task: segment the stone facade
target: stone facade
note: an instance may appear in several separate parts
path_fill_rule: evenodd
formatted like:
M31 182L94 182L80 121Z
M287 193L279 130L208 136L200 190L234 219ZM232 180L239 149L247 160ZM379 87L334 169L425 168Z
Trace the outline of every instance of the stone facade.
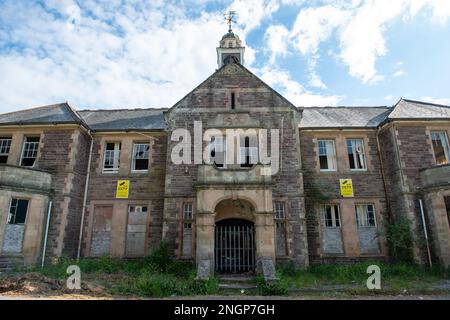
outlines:
M117 258L133 258L149 255L164 239L175 258L196 261L199 278L207 277L218 270L218 246L225 239L234 239L233 249L250 254L255 263L246 262L245 268L259 271L269 280L274 278L274 266L278 263L291 263L300 268L319 263L350 263L363 260L389 260L384 227L404 216L413 221L413 233L419 240L427 232L433 259L446 267L450 265L450 174L448 165L437 164L431 136L432 131L444 132L450 137L450 107L403 100L393 108L330 108L313 110L310 126L304 123L306 109L297 108L240 64L242 60L223 59L218 70L171 108L162 110L75 111L66 104L48 106L0 116L0 139L7 140L7 162L0 165L0 256L18 256L28 264L37 263L42 258L48 209L52 205L46 252L47 261L63 256L99 257L105 254ZM211 129L222 135L231 130L240 130L235 137L247 152L258 150L259 144L245 138L255 136L258 143L266 130L269 153L279 150L277 171L272 174L266 174L271 164L259 162L245 167L235 163L220 167L203 160L202 152L209 153L209 139L202 139ZM335 170L320 170L319 140L334 141L336 166ZM34 167L20 167L25 137L40 137ZM12 199L31 200L25 223L9 223ZM351 169L347 142L356 139L361 140L365 167L357 170ZM148 144L148 170L133 170L134 144ZM104 171L107 146L114 148L116 172ZM417 262L426 263L428 250L419 242L413 248ZM341 196L340 179L352 179L353 197ZM116 197L119 179L129 182L128 197ZM243 257L230 254L224 260L242 263ZM217 226L227 230L228 238L221 238ZM242 47L230 46L226 51L241 53ZM50 120L38 123L42 112ZM174 162L174 156L185 158L181 164ZM225 155L232 154L227 141ZM410 119L403 114L414 110ZM279 140L279 149L270 148ZM238 243L242 238L247 242L242 246ZM186 129L180 137L179 129ZM370 221L364 221L365 213Z

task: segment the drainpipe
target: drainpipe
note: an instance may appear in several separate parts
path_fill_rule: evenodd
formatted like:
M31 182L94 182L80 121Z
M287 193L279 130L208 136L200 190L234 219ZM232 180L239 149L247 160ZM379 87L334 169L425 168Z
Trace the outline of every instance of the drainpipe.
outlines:
M94 140L91 134L91 132L89 129L88 134L91 139L88 161L88 166L85 184L84 196L83 201L82 213L80 225L79 239L78 243L77 256L77 261L79 261L81 252L82 237L83 233L83 228L85 216L87 197L89 182L91 167L91 163L93 146Z
M428 256L428 260L430 268L432 267L431 253L430 250L429 241L427 231L427 227L425 219L424 211L423 207L423 203L422 199L419 199L419 203L420 207L421 217L423 225L424 235L426 242L427 252Z
M393 220L393 214L391 210L390 198L389 197L384 167L381 152L379 137L380 131L381 133L381 128L378 128L376 133L377 151L380 163L380 168L383 184L383 186L385 194L387 208L389 217L389 220L392 224Z
M52 205L52 201L49 201L47 216L46 228L44 242L42 256L41 267L44 267L46 251L48 236L50 221Z

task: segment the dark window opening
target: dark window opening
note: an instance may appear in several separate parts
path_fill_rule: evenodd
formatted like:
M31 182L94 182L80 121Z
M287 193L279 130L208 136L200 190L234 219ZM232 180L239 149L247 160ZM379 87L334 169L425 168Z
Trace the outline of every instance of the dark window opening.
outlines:
M10 149L11 143L11 137L0 137L0 164L6 164L7 162L8 157Z
M26 220L28 205L29 200L17 199L12 199L8 218L8 224L24 224Z
M26 137L25 140L23 147L22 154L21 165L27 167L33 167L35 163L37 156L39 145L40 137Z
M241 167L247 168L252 167L252 166L249 149L250 149L250 139L248 136L244 138L244 147L242 151L244 152L243 159L245 161L241 161Z
M149 144L141 143L143 144L134 144L133 159L133 168L131 168L135 171L147 171L149 167Z
M231 93L231 109L235 109L235 93Z

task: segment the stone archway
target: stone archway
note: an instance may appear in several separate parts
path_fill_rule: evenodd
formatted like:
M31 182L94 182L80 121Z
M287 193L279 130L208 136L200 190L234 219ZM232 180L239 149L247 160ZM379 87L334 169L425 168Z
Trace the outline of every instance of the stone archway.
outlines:
M226 190L209 189L205 189L197 191L196 237L196 259L199 278L207 278L215 271L215 229L216 223L228 219L241 219L252 222L254 226L254 251L256 268L258 272L263 272L266 276L265 266L273 267L275 260L275 249L272 198L272 190L262 189Z

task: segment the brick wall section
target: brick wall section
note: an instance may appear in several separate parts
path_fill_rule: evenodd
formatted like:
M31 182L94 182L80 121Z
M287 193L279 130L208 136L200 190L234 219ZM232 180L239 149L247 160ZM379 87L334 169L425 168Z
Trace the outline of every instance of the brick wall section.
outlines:
M42 169L52 174L53 203L51 221L49 232L47 253L49 258L58 257L64 255L74 257L76 253L83 195L86 172L89 140L87 136L78 129L74 130L45 130L41 142L40 156L37 163L38 168ZM72 154L76 156L76 161L71 160Z
M103 159L102 148L102 141L101 136L94 136L94 142L91 163L91 170L88 190L87 209L85 215L83 230L82 256L88 254L86 242L91 231L88 226L89 218L94 213L89 210L89 206L96 201L110 201L111 206L115 200L116 201L115 197L117 184L117 180L130 180L130 185L129 198L120 201L128 202L138 200L145 204L150 202L149 210L150 216L147 231L149 250L152 250L158 246L161 240L162 226L162 215L164 204L164 199L165 167L167 151L166 150L167 136L163 134L152 138L150 153L151 160L148 173L140 174L135 174L128 172L125 174L103 174L101 171ZM128 161L131 163L132 152L128 156ZM147 140L144 136L140 140ZM126 215L127 211L122 213Z
M190 132L193 140L193 128L194 120L202 121L204 127L212 123L217 116L218 108L233 112L229 106L229 97L232 90L236 95L236 110L249 112L250 118L258 121L266 129L280 129L283 122L283 133L281 149L282 153L282 163L279 173L272 177L273 185L272 191L274 200L280 197L285 198L289 207L290 217L288 222L290 258L299 265L304 265L308 263L306 232L304 216L303 183L299 160L300 156L298 128L298 115L288 102L271 90L255 77L246 72L227 73L226 68L224 73L219 73L208 80L182 100L166 115L169 132L178 128L187 128ZM164 235L174 252L179 252L178 244L182 242L177 239L177 204L185 198L196 197L195 185L197 177L197 165L173 165L169 154L176 143L169 141L167 160L167 169L165 191L164 222Z
M340 193L339 179L346 178L352 178L355 199L362 198L378 199L381 203L382 209L381 213L386 220L387 216L387 207L385 198L385 194L378 152L376 136L376 130L363 132L352 136L367 139L368 149L365 150L367 162L370 163L368 171L359 172L343 171L331 172L318 172L318 158L316 142L317 136L316 132L306 131L300 131L301 159L303 167L303 172L305 199L306 220L308 239L308 244L310 259L310 263L316 263L325 262L322 258L322 248L320 230L321 219L318 215L317 209L317 205L321 203L321 197L331 200L341 198ZM346 154L347 150L338 150L339 146L336 143L336 154ZM330 133L327 137L335 137L338 133ZM347 158L337 159L338 162L347 161ZM335 261L345 260L347 257L341 257ZM324 201L326 204L330 201Z

